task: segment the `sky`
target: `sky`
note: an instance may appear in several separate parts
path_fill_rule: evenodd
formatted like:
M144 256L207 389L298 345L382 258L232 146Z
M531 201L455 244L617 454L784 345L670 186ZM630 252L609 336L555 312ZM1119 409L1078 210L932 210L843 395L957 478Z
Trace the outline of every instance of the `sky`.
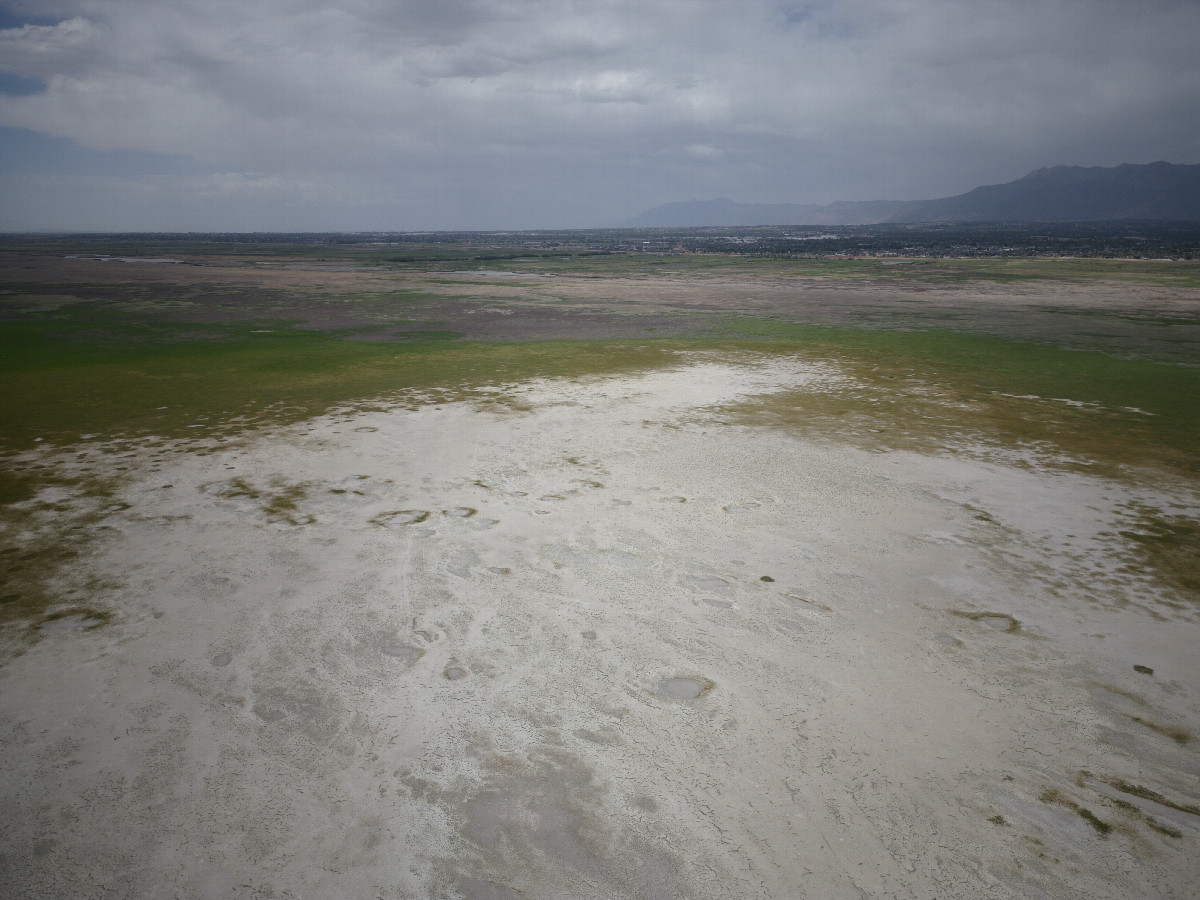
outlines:
M835 200L928 199L1012 180L1045 166L1200 161L1200 2L1191 0L388 0L0 0L0 230L181 231L381 231L545 229L616 225L659 203L727 197L744 202L828 203Z

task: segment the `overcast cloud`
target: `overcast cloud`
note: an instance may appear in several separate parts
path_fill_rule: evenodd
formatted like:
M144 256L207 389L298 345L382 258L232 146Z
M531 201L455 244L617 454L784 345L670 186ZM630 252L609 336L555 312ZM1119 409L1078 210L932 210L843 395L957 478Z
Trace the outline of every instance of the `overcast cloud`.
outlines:
M326 230L582 227L619 222L659 202L727 196L745 202L827 202L837 199L912 199L950 195L1056 164L1099 165L1149 161L1200 162L1200 4L1192 0L810 0L642 0L169 0L0 0L0 229Z

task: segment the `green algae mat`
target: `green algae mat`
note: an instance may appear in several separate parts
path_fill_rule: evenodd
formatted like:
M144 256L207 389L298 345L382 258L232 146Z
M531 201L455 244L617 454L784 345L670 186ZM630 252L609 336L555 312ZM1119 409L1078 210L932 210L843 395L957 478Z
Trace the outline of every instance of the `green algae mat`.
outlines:
M687 350L796 354L837 364L851 376L844 389L813 396L800 392L749 402L735 412L748 422L792 427L875 447L952 448L968 439L1055 450L1092 462L1162 466L1195 474L1200 427L1200 264L1129 260L974 259L970 260L782 260L733 255L579 254L522 256L493 246L483 264L510 279L394 269L383 252L356 263L335 248L267 242L253 245L253 262L230 255L233 245L196 242L166 247L188 254L180 264L141 265L73 258L71 245L23 246L0 254L0 451L6 454L82 438L199 438L279 424L360 403L443 400L538 377L577 377L639 371L673 363ZM87 243L86 252L160 258L164 249L123 239Z

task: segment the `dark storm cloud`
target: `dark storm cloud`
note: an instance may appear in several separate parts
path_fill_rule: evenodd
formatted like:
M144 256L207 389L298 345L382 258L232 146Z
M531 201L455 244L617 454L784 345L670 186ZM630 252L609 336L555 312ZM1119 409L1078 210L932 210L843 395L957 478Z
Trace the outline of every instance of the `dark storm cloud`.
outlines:
M5 179L11 198L5 227L33 227L41 204L71 179L76 220L104 228L103 215L185 215L190 227L428 228L581 225L618 220L656 202L725 195L748 201L926 197L1010 179L1043 165L1200 160L1200 71L1193 45L1200 28L1200 3L1092 0L965 2L842 0L792 2L689 0L644 3L517 0L334 0L173 0L41 0L3 4L0 67L12 83L46 87L0 96L0 125L71 140L98 151L169 153L191 161L175 179L156 172L112 182L64 171L59 182ZM64 195L54 215L67 215L72 205Z

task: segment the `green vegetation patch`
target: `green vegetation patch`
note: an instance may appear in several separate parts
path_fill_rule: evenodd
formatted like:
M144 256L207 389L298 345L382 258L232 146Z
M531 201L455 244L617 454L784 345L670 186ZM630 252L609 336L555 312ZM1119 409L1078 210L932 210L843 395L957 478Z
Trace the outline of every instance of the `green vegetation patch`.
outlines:
M284 485L280 484L267 499L262 508L269 522L298 526L311 524L316 521L314 516L300 511L299 504L307 496L310 486L306 484L298 484Z
M1112 787L1124 793L1154 802L1158 804L1200 818L1200 806L1172 801L1161 794L1144 786L1131 783L1119 778L1105 778L1104 781Z
M238 325L212 326L194 338L186 334L201 326L157 323L154 328L174 339L153 339L112 330L91 335L65 329L57 318L0 322L0 419L5 423L0 450L30 448L38 437L57 444L74 442L87 433L104 437L153 434L173 438L203 436L258 425L294 421L363 399L394 397L408 390L437 387L464 391L543 376L573 376L643 370L672 361L673 347L615 342L551 342L536 344L451 343L457 332L408 331L391 341L351 341L326 332L275 326L269 329Z
M987 612L979 612L956 610L950 610L951 615L982 623L992 628L1012 634L1020 632L1020 622L1014 617L1007 613Z
M1189 728L1177 725L1166 725L1137 716L1127 715L1130 720L1146 728L1171 739L1181 746L1187 745L1194 738Z
M0 465L0 626L15 621L27 621L60 603L77 603L103 587L95 582L60 584L55 576L87 555L92 537L103 527L103 518L122 505L117 498L118 480L110 474L101 476L81 471L69 473L52 463L34 459L21 462L7 461Z
M750 318L733 321L731 329L760 339L765 352L791 352L834 362L848 378L816 387L762 395L721 410L745 423L789 426L874 449L908 448L923 452L960 451L971 443L1036 450L1044 457L1061 456L1063 463L1099 467L1111 475L1131 466L1160 466L1185 475L1200 475L1200 403L1200 368L1144 359L1119 359L1105 354L989 336L940 331L873 331L792 324Z
M1101 836L1106 836L1113 830L1113 826L1097 817L1094 813L1078 804L1055 789L1044 790L1039 798L1043 803L1061 805L1073 811L1083 819Z
M1120 531L1121 536L1131 542L1135 553L1144 564L1161 574L1167 584L1180 594L1194 602L1200 602L1200 520L1184 515L1163 515L1157 511L1145 510L1133 529Z

